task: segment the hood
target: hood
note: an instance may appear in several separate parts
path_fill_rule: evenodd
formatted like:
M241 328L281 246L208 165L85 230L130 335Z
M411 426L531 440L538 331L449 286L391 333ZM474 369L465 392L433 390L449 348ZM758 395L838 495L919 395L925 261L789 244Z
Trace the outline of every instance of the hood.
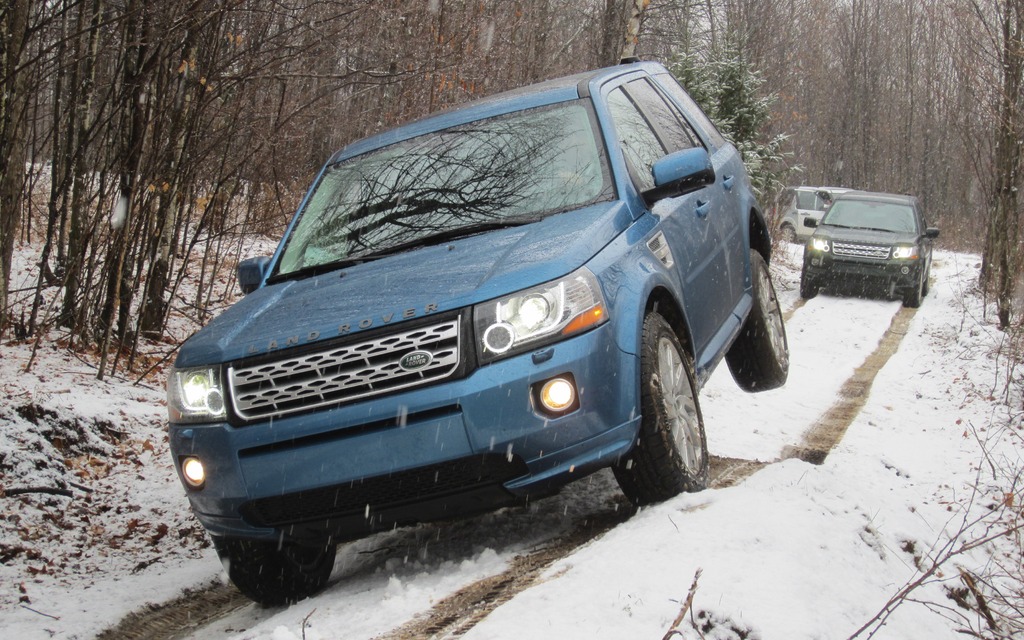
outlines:
M380 328L406 320L463 308L560 277L580 268L630 224L630 214L620 202L610 202L548 217L535 223L454 240L443 244L417 249L367 263L303 279L282 282L258 289L224 312L182 345L176 363L177 368L223 363L292 346L297 346Z
M919 238L918 234L911 232L896 232L838 227L824 225L819 227L815 234L820 237L826 237L835 241L855 243L884 245L905 244L915 244Z

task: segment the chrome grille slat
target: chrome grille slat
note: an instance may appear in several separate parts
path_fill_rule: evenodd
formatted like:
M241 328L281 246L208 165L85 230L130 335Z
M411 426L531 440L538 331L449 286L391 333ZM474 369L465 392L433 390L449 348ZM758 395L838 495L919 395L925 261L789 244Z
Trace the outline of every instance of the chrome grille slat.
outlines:
M886 245L880 245L860 244L836 242L834 241L832 246L833 254L840 257L850 257L874 260L884 260L888 259L890 252L890 246Z
M428 383L451 375L460 365L460 317L440 323L309 353L254 365L231 367L228 372L233 407L239 417L248 420L284 415L369 397ZM405 356L421 350L431 355L430 363L410 372L399 364Z

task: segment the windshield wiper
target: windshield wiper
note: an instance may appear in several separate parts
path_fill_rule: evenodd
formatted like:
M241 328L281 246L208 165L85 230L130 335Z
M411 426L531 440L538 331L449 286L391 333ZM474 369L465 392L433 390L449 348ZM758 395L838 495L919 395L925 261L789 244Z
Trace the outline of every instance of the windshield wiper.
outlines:
M373 258L382 257L399 253L426 246L433 246L447 241L491 231L521 226L539 221L541 218L532 218L526 219L520 218L496 222L485 222L442 231L426 235L407 242L396 244L366 255Z
M364 255L366 256L353 257L312 265L282 274L278 272L267 279L267 284L273 284L285 281L302 279L360 264L377 258L371 255Z
M301 279L361 264L426 246L431 246L459 238L495 230L515 227L537 222L539 218L521 218L497 222L487 222L441 231L377 250L324 263L313 265L282 274L278 273L268 279L269 284L296 279Z

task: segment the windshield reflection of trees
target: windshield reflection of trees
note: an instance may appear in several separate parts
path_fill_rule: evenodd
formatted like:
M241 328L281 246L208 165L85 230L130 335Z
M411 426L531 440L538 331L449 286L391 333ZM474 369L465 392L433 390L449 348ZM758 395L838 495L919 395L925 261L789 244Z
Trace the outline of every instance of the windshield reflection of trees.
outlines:
M533 221L548 214L611 197L611 189L586 109L578 104L530 111L486 120L418 138L358 157L329 169L295 231L296 250L302 255L285 255L285 271L375 252L459 228L490 224Z

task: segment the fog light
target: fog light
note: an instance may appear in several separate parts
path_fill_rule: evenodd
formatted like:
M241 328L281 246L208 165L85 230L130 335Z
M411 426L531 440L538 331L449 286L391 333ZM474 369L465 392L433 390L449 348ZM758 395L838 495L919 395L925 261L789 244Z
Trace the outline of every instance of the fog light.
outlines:
M910 273L910 269L907 267L905 266L901 268L901 272L903 275L907 275Z
M576 391L573 383L566 379L562 378L555 378L545 383L540 392L540 400L546 410L557 413L562 412L568 409L575 403L576 397Z
M200 488L205 482L205 471L204 466L198 458L192 457L187 457L182 464L182 473L187 483L194 488Z

